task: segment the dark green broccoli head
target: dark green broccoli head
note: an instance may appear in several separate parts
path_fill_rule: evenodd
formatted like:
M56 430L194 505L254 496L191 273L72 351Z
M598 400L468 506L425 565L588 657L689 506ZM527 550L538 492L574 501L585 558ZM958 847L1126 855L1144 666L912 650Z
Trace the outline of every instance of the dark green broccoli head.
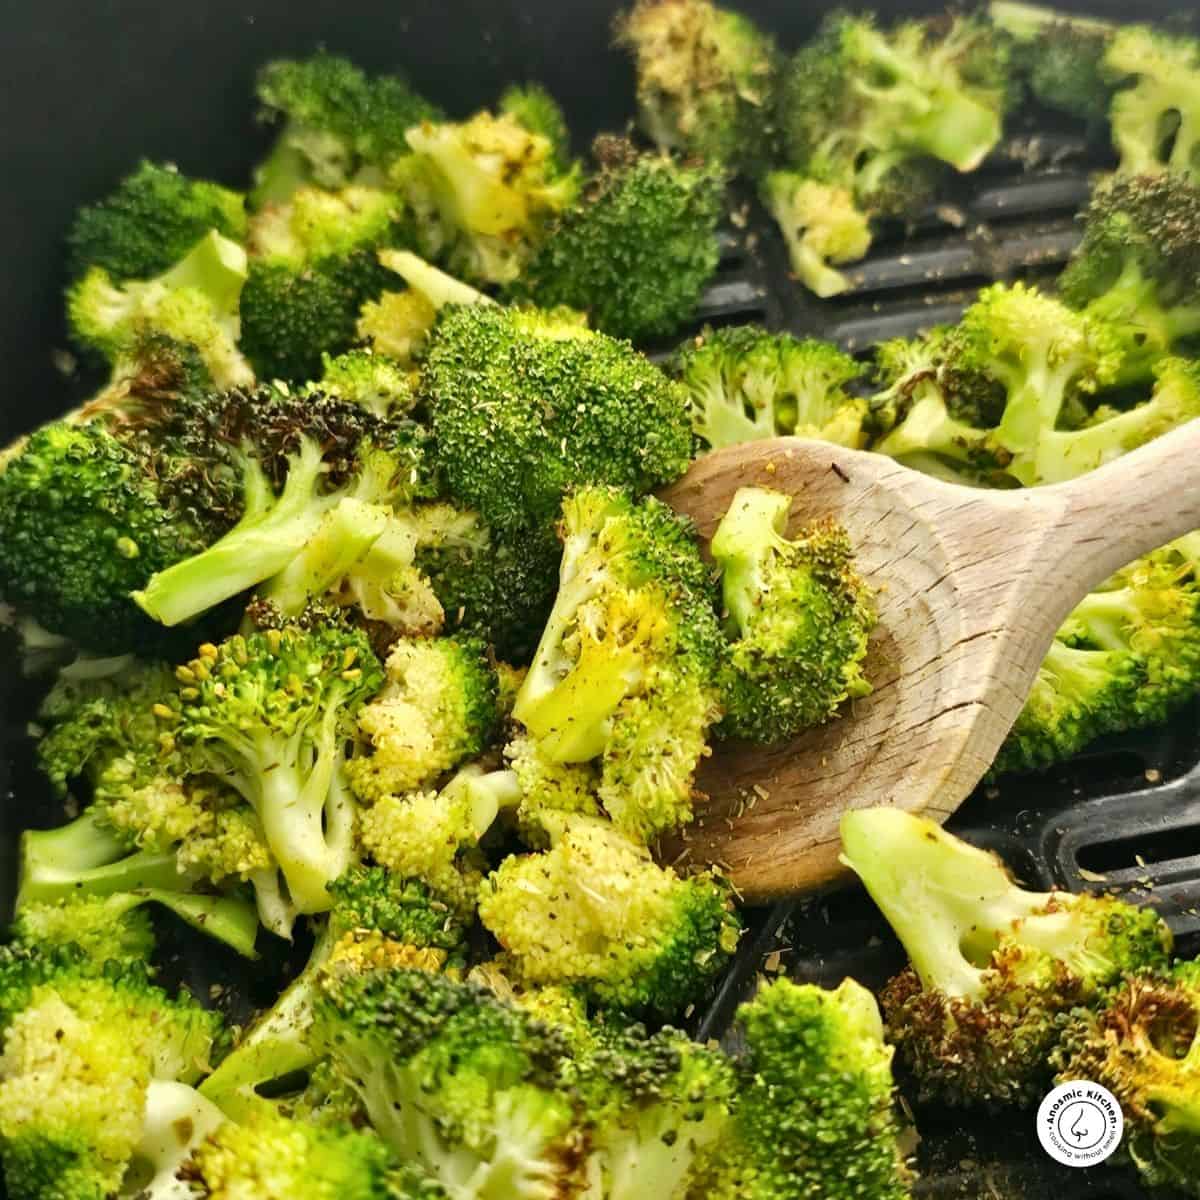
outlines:
M420 882L398 876L382 868L358 865L352 868L328 886L334 901L330 916L330 930L335 938L356 931L376 931L392 941L421 948L441 949L457 955L463 948L465 929L448 907Z
M373 1126L403 1159L414 1162L448 1187L469 1177L480 1194L529 1199L566 1192L577 1181L584 1141L571 1093L560 1085L561 1064L570 1051L565 1036L484 988L422 971L400 969L344 974L331 971L315 1004L315 1041L360 1096Z
M74 278L94 266L102 267L117 282L156 276L178 261L212 228L231 240L242 241L247 230L243 196L212 182L188 179L173 166L144 161L105 198L80 210L68 234L69 272Z
M1116 177L1094 193L1085 217L1084 238L1058 282L1059 293L1069 305L1112 323L1125 344L1126 356L1119 382L1136 382L1150 378L1155 362L1200 333L1200 189L1182 173Z
M834 992L781 978L762 988L754 999L737 1010L747 1049L738 1066L740 1082L731 1130L714 1155L714 1177L704 1194L715 1200L779 1200L807 1195L850 1200L902 1200L910 1194L911 1179L899 1143L901 1128L896 1111L891 1067L892 1051L886 1043L877 1005L869 992L849 978Z
M843 861L858 873L906 949L912 965L889 984L882 997L890 1037L923 1097L959 1106L996 1107L1027 1102L1043 1095L1049 1076L1048 1056L1059 1035L1062 1018L1078 1005L1096 1006L1106 989L1130 972L1164 968L1172 944L1169 929L1151 908L1138 908L1107 895L1027 892L1016 885L997 858L956 839L928 820L898 810L878 808L846 813L842 819Z
M772 39L741 13L718 7L707 0L641 0L617 22L618 41L631 51L635 59L640 124L661 150L728 164L752 176L770 159L773 147L773 107L779 53Z
M596 328L617 336L637 339L673 333L693 315L703 288L717 268L719 253L716 229L723 212L724 179L719 169L676 163L665 157L637 154L628 143L610 137L597 142L596 153L601 168L586 185L579 203L561 216L510 289L511 297L549 307L561 305L586 312Z
M1170 973L1131 975L1109 994L1098 1010L1078 1010L1071 1018L1054 1053L1053 1063L1061 1081L1085 1079L1107 1086L1120 1104L1125 1123L1120 1155L1136 1167L1147 1186L1177 1188L1184 1192L1194 1190L1198 1158L1197 1131L1200 1121L1200 973L1194 960L1177 963Z
M99 652L125 652L147 642L152 628L129 598L157 572L204 548L207 530L195 515L163 492L152 473L153 457L140 454L97 424L56 423L34 433L0 475L0 586L8 599L49 631L67 636L80 645Z
M762 742L782 741L831 718L846 699L868 694L871 686L861 670L875 616L872 593L854 569L852 548L846 530L830 521L812 522L789 540L785 533L792 496L759 488L740 488L711 540L711 553L722 569L724 602L732 645L721 672L724 734Z
M832 344L770 332L757 326L746 325L707 330L681 347L670 368L688 388L692 404L692 426L697 436L709 450L761 438L790 435L827 441L859 449L865 440L866 401L848 394L845 386L863 374L860 364Z
M602 483L644 491L678 477L690 461L691 439L685 392L627 344L546 313L486 305L448 307L430 340L419 391L431 415L441 467L454 498L478 510L494 526L505 532L549 527L557 517L564 491L579 484Z
M340 188L353 181L378 182L396 159L408 153L407 130L425 120L439 119L438 109L413 92L407 83L397 76L370 77L347 60L323 52L303 60L280 60L267 64L258 75L257 92L267 120L284 122L270 157L257 170L252 202L258 207L286 200L296 188L311 183L327 188Z
M557 586L561 546L552 528L507 535L489 526L478 513L448 504L432 504L416 508L417 538L416 566L428 578L444 610L447 629L476 633L485 639L505 661L528 662L544 626Z

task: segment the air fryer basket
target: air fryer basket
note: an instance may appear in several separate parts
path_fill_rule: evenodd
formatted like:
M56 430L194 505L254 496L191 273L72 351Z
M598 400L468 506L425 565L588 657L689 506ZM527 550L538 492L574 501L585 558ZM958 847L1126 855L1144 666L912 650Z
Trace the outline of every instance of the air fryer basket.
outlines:
M485 104L508 82L539 79L562 101L581 149L594 131L624 126L633 111L629 64L608 46L615 0L322 0L299 5L280 0L163 5L156 0L116 0L104 5L73 0L8 5L0 65L6 120L0 132L6 186L0 190L0 246L8 285L0 297L0 344L5 350L6 403L0 409L0 444L67 407L87 381L71 381L61 373L61 236L76 206L106 189L142 155L178 162L183 170L236 183L266 139L251 123L254 68L270 57L328 47L372 69L403 69L419 88L454 111ZM780 237L748 194L724 233L720 272L707 290L696 326L749 321L836 340L854 351L956 316L981 285L996 279L1049 279L1059 270L1079 236L1075 215L1088 193L1088 173L1105 165L1104 151L1050 119L1030 119L984 167L907 231L891 230L853 273L854 290L832 302L816 302L789 280ZM956 833L997 851L1030 886L1113 889L1162 910L1187 952L1200 948L1200 703L1167 728L1114 740L1041 777L1011 777L980 787L950 823ZM709 1008L693 1017L698 1036L728 1038L732 1012L764 973L835 985L847 973L876 986L902 963L902 953L862 889L848 888L750 913L750 930ZM1082 1172L1056 1166L1038 1149L1030 1113L981 1120L943 1111L918 1110L920 1196L941 1200L1136 1200L1147 1195L1130 1172L1104 1167ZM0 646L0 915L11 902L19 830L61 820L31 763L27 725L38 688L21 680L11 648ZM280 947L252 969L218 946L183 941L165 948L172 969L201 995L224 996L236 1014L270 1001L279 974L306 957L306 946ZM793 47L831 6L786 0L737 0L739 6ZM1114 0L1070 0L1057 6L1110 16L1170 19L1180 11L1168 0L1149 0L1134 15ZM885 16L936 9L939 0L880 0L873 7Z

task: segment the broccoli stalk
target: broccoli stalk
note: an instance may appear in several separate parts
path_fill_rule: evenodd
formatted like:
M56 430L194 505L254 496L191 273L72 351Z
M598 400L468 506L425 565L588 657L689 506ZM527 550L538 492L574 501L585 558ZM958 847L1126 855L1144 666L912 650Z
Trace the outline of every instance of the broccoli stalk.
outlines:
M193 1193L180 1179L179 1173L200 1145L226 1123L226 1115L191 1086L179 1082L156 1080L151 1082L147 1090L140 1139L134 1148L123 1190L133 1181L138 1182L138 1194L148 1200L184 1200Z
M904 946L913 966L891 981L882 996L889 1036L916 1079L921 1095L961 1106L1010 1104L1040 1096L1047 1080L1049 1052L1057 1040L1059 1019L1077 1005L1094 1005L1104 989L1128 972L1164 966L1172 942L1168 928L1151 909L1139 909L1106 895L1027 892L1017 886L997 858L947 834L931 821L892 808L851 811L842 817L843 862L858 874Z
M253 958L258 922L253 906L235 897L199 894L189 890L197 880L181 873L176 854L151 850L129 851L128 842L99 820L95 809L59 829L26 831L21 838L20 872L16 907L18 918L44 905L67 903L83 898L109 898L104 910L114 922L144 903L159 904L196 929L232 947L237 953Z
M333 624L310 630L293 627L234 637L217 646L203 644L196 659L179 669L178 716L168 718L169 733L183 744L200 747L210 770L218 771L255 811L297 911L308 913L326 911L331 904L327 886L348 867L354 852L356 813L345 772L344 748L359 706L377 691L383 680L382 670L363 634Z

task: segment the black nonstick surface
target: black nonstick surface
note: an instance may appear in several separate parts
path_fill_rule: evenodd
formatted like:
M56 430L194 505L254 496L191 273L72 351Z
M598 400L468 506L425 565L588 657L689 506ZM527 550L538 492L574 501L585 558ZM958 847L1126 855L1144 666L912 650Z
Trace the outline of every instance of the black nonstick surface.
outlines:
M375 70L400 69L449 111L465 113L490 101L509 82L540 80L564 105L581 150L595 131L622 127L632 115L632 75L626 60L608 45L616 3L605 0L418 0L165 4L156 0L17 0L5 5L0 43L0 260L6 285L0 293L0 347L4 356L0 443L61 412L89 383L62 374L61 238L75 208L105 191L142 156L175 161L183 170L239 185L268 138L254 123L251 90L255 69L268 58L326 47ZM696 323L749 321L832 338L855 350L955 316L980 286L997 278L1051 279L1077 239L1076 211L1087 196L1089 172L1105 165L1104 149L1086 145L1078 131L1032 117L993 160L909 231L882 236L847 297L816 303L790 283L780 239L752 202L725 235L723 262ZM1200 709L1193 707L1166 729L1110 742L1046 777L1006 779L973 795L951 824L958 833L999 852L1025 882L1037 886L1116 888L1165 912L1186 951L1200 946ZM861 890L849 889L751 914L751 931L711 1006L695 1018L698 1034L725 1037L733 1010L763 972L834 984L847 974L878 985L902 959L884 924ZM919 1110L921 1196L939 1200L1134 1200L1148 1194L1122 1169L1060 1169L1040 1153L1030 1114L983 1120ZM12 892L18 831L60 820L30 764L26 729L37 689L21 681L12 652L0 644L0 907ZM249 974L239 961L208 944L166 946L176 971L204 995L225 984L244 1010L269 1001L289 960L304 961L304 946L266 956ZM794 47L814 28L827 4L761 1L736 4ZM1117 18L1172 19L1191 7L1150 0L1133 13L1115 0L1058 5ZM884 15L928 11L936 2L874 4Z

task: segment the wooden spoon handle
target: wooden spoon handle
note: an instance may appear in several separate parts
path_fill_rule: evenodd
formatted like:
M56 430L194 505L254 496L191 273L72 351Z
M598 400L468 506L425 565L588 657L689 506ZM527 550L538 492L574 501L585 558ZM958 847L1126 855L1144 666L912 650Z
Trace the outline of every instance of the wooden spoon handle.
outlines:
M1036 504L1063 503L1062 536L1057 542L1060 561L1054 572L1063 590L1075 591L1077 600L1124 565L1178 537L1200 529L1200 419L1195 419L1141 448L1071 482L1032 490L1027 494Z

